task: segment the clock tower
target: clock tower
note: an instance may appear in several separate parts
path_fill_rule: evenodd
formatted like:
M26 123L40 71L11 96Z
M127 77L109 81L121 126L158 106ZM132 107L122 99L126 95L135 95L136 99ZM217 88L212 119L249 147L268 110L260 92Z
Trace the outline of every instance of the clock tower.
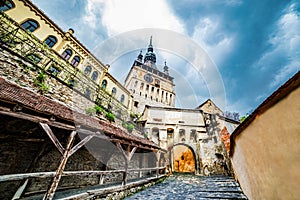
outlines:
M158 66L156 63L156 56L153 50L152 41L152 36L151 36L149 45L146 52L145 56L142 55L142 51L141 50L137 58L134 62L126 78L125 82L125 86L130 92L133 97L133 102L132 111L135 113L142 113L146 105L154 106L167 107L175 107L175 86L173 82L174 78L169 75L168 67L166 61L163 66ZM145 58L143 62L143 57ZM160 68L163 70L161 72Z

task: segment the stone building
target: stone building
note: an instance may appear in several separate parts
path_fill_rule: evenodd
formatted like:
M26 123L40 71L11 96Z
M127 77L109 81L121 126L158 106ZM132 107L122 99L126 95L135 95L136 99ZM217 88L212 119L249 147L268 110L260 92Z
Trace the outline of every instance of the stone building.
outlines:
M143 61L143 56L141 51L137 58L134 62L126 78L125 82L125 86L129 91L133 97L134 100L132 110L135 113L142 113L146 105L160 106L175 107L175 86L173 82L173 77L169 75L169 70L166 61L163 68L163 72L159 70L159 68L156 62L156 56L153 50L152 38L151 36L149 45Z
M146 106L141 122L145 127L145 131L148 135L149 139L163 148L168 150L168 153L165 158L171 165L172 171L187 172L194 172L197 174L211 175L212 174L231 174L231 166L226 147L222 139L221 130L230 124L232 126L237 127L240 123L223 117L223 112L209 99L195 109L188 109ZM180 165L185 166L180 169Z
M22 0L6 0L1 7L0 24L1 44L1 77L40 93L49 98L57 100L69 106L82 113L88 108L92 107L96 104L113 113L120 119L118 124L130 120L129 113L142 114L139 122L150 140L170 152L161 158L162 163L168 162L174 171L186 171L209 175L210 174L222 174L227 173L230 164L227 158L227 150L223 142L221 132L232 131L239 123L223 117L223 113L210 99L195 109L189 109L175 108L175 96L176 98L174 79L169 73L169 68L166 63L162 67L157 64L151 37L147 51L144 56L140 53L131 68L123 85L108 72L109 66L102 63L85 47L74 37L74 30L63 31L48 17L30 1ZM144 137L143 133L137 132L140 138Z

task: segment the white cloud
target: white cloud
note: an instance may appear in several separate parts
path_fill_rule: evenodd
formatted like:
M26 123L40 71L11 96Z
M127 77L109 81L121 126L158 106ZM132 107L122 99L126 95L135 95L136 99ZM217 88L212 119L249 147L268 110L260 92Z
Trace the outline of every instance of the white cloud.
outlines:
M86 15L83 19L93 28L97 28L97 24L99 24L100 16L101 14L101 22L104 27L106 27L109 37L120 33L137 29L146 28L157 28L166 29L174 31L181 33L185 33L184 26L181 22L172 12L166 1L158 0L146 1L148 0L130 0L126 1L122 0L113 0L109 1L101 0L88 0L86 8Z
M265 53L258 61L254 66L258 69L265 70L279 68L279 70L274 72L272 84L268 85L273 88L282 84L290 78L290 76L298 70L299 70L300 64L300 18L298 13L292 8L297 5L294 3L289 6L286 10L286 13L282 15L276 24L276 31L270 35L269 42L273 48Z
M86 12L82 20L93 29L96 29L98 24L100 23L99 19L100 19L101 14L103 11L103 5L104 1L102 0L88 0L85 8L85 12Z
M195 28L192 38L198 42L207 52L210 57L212 58L215 63L220 64L228 54L232 51L234 43L234 36L223 32L218 19L212 19L207 17L205 18L201 18Z

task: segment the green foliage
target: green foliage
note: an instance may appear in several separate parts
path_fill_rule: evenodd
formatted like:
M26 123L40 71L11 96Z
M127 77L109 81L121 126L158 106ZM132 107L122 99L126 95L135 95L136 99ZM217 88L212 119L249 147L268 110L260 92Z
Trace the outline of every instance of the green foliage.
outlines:
M161 183L165 181L167 177L164 177L160 179L155 182L155 184Z
M102 114L104 111L104 109L98 105L95 105L94 108L96 113L98 114Z
M122 127L127 129L128 124L124 121L122 123Z
M110 122L115 122L115 117L111 112L107 112L105 116L106 119Z
M248 117L246 116L242 116L239 121L242 122Z
M96 112L96 110L92 107L87 108L85 109L85 113L90 116L94 115Z
M45 94L50 88L49 85L48 85L45 83L47 76L42 70L36 77L34 80L34 85L39 87L39 91L41 94Z
M127 130L131 133L133 131L134 127L135 126L131 123L129 123L127 127Z

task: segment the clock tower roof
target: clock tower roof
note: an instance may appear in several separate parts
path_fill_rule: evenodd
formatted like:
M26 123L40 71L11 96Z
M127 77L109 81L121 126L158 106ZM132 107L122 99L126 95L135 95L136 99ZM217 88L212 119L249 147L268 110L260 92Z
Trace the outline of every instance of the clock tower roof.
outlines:
M156 62L156 56L154 52L153 53L152 39L152 35L150 38L150 41L147 52L145 55L144 59L144 63L148 62L149 61L153 64L157 63Z

